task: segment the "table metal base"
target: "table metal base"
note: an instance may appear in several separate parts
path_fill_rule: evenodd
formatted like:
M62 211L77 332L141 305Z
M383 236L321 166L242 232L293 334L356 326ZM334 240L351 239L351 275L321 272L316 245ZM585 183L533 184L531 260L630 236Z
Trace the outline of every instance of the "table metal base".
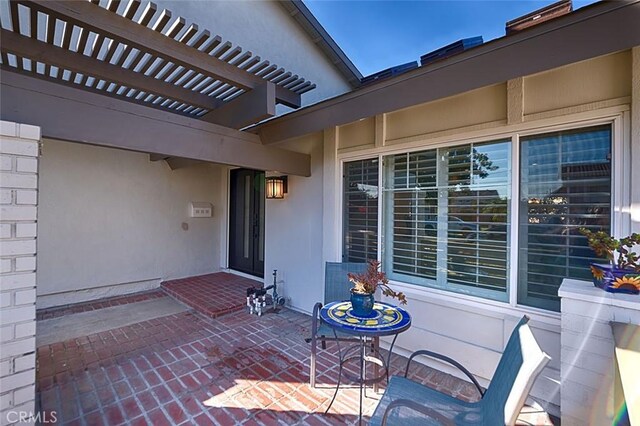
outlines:
M368 341L365 336L359 336L359 343L353 345L342 352L338 341L336 341L340 361L339 368L338 380L334 394L325 412L327 414L336 398L341 384L343 373L346 378L359 384L359 424L362 424L362 414L363 396L367 386L374 385L374 391L377 392L378 388L377 384L386 379L388 384L389 376L389 365L393 347L398 336L396 333L388 350L387 360L385 360L380 351L378 337L374 337ZM359 376L355 376L344 370L343 366L347 363L355 360L359 360ZM375 367L374 377L366 379L366 362L374 363ZM368 343L371 343L370 350L370 355L366 355ZM383 372L379 374L379 367L383 367Z

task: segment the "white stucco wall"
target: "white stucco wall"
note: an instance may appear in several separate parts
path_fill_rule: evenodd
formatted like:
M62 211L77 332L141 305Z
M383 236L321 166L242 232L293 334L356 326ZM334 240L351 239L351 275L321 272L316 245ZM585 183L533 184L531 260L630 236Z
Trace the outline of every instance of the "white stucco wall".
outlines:
M285 297L290 298L290 307L305 312L311 312L314 303L323 299L324 266L322 251L323 229L323 205L322 132L300 140L293 140L281 147L311 154L311 178L288 176L288 193L283 200L266 200L265 227L265 283L271 283L271 274L273 269L278 269L278 277L282 282L282 289L278 289Z
M44 139L40 169L40 187L38 308L53 306L157 287L161 280L210 273L220 269L221 194L220 187L221 166L204 164L172 171L164 161L151 162L146 154L83 145ZM204 201L214 204L214 218L188 218L189 201ZM183 229L183 223L188 224L188 230Z
M58 141L46 140L44 144L41 173L42 187L41 249L39 255L38 308L44 308L157 287L162 280L213 272L226 267L227 175L229 170L224 166L202 165L171 171L165 162L150 162L148 155ZM315 83L318 87L302 97L306 105L350 90L345 79L277 1L157 1L158 10L169 9L174 19L180 15L188 25L194 23L227 41ZM214 203L214 219L191 219L187 217L188 201L206 201ZM298 193L292 197L305 197L303 202L316 203L321 197L321 180L291 178L292 188L301 185L312 189L314 195ZM294 252L306 262L317 235L309 235ZM266 276L275 267L287 273L285 254L273 259L267 254ZM271 217L279 230L278 207L274 206ZM267 252L277 244L278 239L272 239ZM187 232L181 228L184 221L190 226ZM278 106L277 113L285 112L287 108ZM321 165L316 165L315 174L321 173ZM305 240L308 247L301 247Z
M197 23L201 29L209 29L212 34L221 36L225 40L243 48L243 51L249 51L292 73L311 81L318 87L302 96L303 105L308 105L348 91L350 87L345 79L303 30L277 1L206 1L184 0L160 0L155 2L158 6L158 10L165 8L171 11L174 16L182 16L189 23ZM289 109L283 107L278 109L279 114Z

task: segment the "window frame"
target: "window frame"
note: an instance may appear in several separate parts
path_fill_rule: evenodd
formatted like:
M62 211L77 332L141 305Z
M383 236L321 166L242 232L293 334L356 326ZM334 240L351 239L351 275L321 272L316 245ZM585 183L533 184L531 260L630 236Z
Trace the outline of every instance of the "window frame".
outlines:
M339 202L337 206L339 210L339 223L338 225L340 230L338 258L344 261L344 257L345 237L344 232L346 228L345 223L345 194L344 187L346 175L345 168L345 163L378 159L378 196L377 200L378 216L376 246L378 248L376 252L376 260L380 260L381 256L380 243L381 239L380 232L381 203L382 195L380 192L380 173L382 169L379 157L377 156L370 156L362 158L352 158L340 161Z
M629 233L631 226L630 212L623 210L623 205L628 205L631 197L630 160L631 145L630 124L630 112L627 104L605 110L555 117L498 128L476 131L470 131L447 135L449 131L434 135L419 135L405 143L355 150L351 148L342 151L337 147L337 182L340 182L338 194L338 210L342 211L344 201L342 187L345 162L378 158L379 175L378 224L378 247L377 260L382 261L382 254L385 250L384 231L383 225L387 220L383 202L384 193L383 180L384 173L383 158L391 155L416 152L425 150L451 147L459 145L483 143L498 140L511 140L511 206L509 216L509 224L518 223L520 211L519 205L520 187L520 137L604 125L611 125L612 166L611 181L611 230L613 235L618 238ZM434 296L448 300L466 304L488 306L507 312L530 313L556 321L560 319L560 312L519 304L517 300L518 268L513 266L518 264L518 252L519 248L518 227L511 225L509 239L510 252L507 257L510 266L507 284L507 301L501 301L463 293L458 293L440 288L415 284L394 280L389 280L393 285L419 299L425 296ZM343 218L340 214L335 227L340 233L336 239L342 241ZM342 259L342 245L337 255Z
M442 276L446 274L439 265L436 278L420 277L412 277L401 272L388 273L389 279L394 282L400 282L418 286L422 288L431 288L440 290L450 293L467 295L484 300L493 300L504 302L509 300L509 289L510 275L506 273L504 291L486 288L479 285L475 286L452 282L447 280L443 283ZM509 143L508 152L511 157L511 139L506 137L501 139L492 139L482 142L455 144L449 144L443 147L435 148L430 147L413 151L403 152L399 155L409 157L412 152L436 151L436 157L440 156L440 150L449 150L453 148L482 146L486 144L494 145ZM383 217L383 226L387 221L391 223L395 220L389 218L388 209L393 209L393 203L386 202L388 196L396 193L396 189L391 187L385 188L385 180L387 176L386 171L379 183L382 189L382 201L385 209ZM430 189L439 193L450 185L439 184ZM510 211L513 200L509 199L507 203L507 221L511 218ZM510 271L510 255L507 253L504 260ZM385 154L381 157L393 161L394 154ZM443 258L438 255L438 262L448 263L447 255ZM393 234L392 230L386 229L383 238ZM509 233L505 245L510 246ZM438 252L440 252L440 244L443 240L438 240ZM438 174L443 174L442 169L438 168ZM388 165L383 163L383 170ZM383 261L383 265L387 266L387 262ZM450 205L447 198L447 208ZM419 280L425 284L418 284ZM392 275L398 275L394 279ZM406 277L398 277L403 274ZM508 221L506 225L510 227ZM438 197L439 201L443 199Z
M559 133L565 131L569 133L575 132L580 133L593 129L604 128L608 128L610 132L610 162L611 166L609 191L610 195L610 214L609 218L610 232L613 232L614 206L614 163L614 128L613 123L604 123L606 124L583 126L572 126L566 129L549 132L537 132L519 135L519 141L518 148L521 149L523 145L522 139L532 137L534 140L546 135ZM533 302L541 303L543 298L528 295L529 283L525 283L521 286L517 286L517 280L514 288L516 299L522 298L523 300L529 298ZM560 312L558 302L558 310L538 307L522 302L516 302L516 305L528 308L530 307L551 312ZM515 270L516 280L520 272L520 268L526 261L516 256L518 262L513 269ZM519 192L522 188L522 183L520 180L522 169L522 158L519 154L517 159L520 166L519 171L519 177L517 183ZM524 217L515 216L518 221L515 225L520 231L520 221L527 217L527 211L524 211ZM518 241L517 253L524 248L520 246L520 241ZM521 208L521 201L518 197L518 208ZM518 238L522 235L518 231Z

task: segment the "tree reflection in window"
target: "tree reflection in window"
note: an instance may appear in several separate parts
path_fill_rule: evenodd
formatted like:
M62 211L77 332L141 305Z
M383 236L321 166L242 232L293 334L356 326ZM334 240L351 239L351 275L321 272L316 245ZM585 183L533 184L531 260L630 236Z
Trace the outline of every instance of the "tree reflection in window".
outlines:
M557 290L565 277L590 280L589 263L594 260L595 255L588 246L586 238L578 232L579 227L610 232L611 204L611 132L610 125L592 128L545 134L521 138L521 161L519 245L519 280L518 303L558 311L560 306Z
M385 267L391 277L419 284L446 288L461 292L478 293L505 300L507 283L507 256L510 164L510 141L486 142L391 156L385 159L385 211L387 215L385 238L389 242L385 255Z

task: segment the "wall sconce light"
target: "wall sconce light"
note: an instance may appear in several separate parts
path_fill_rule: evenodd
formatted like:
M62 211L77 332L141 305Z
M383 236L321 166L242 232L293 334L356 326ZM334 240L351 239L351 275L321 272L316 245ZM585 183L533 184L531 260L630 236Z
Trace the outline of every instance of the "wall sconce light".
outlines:
M285 194L288 192L287 176L279 176L277 177L266 177L266 199L283 199Z

